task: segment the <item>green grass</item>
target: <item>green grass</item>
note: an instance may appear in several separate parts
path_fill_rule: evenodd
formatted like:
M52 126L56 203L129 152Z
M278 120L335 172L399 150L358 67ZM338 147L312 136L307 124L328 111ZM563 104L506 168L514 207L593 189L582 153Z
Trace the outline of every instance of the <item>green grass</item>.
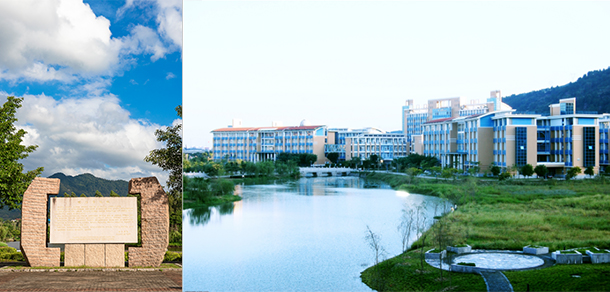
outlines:
M363 271L361 275L362 281L371 288L378 291L487 291L485 283L482 277L476 274L468 274L443 271L443 278L441 281L439 269L434 268L424 262L424 266L421 270L420 261L420 255L419 250L407 252L383 262L376 266L370 267Z
M465 179L454 181L415 178L410 180L403 176L387 174L372 174L367 177L388 182L394 187L408 192L442 197L459 206L455 211L443 216L439 221L444 223L445 237L448 245L456 243L467 243L474 249L520 250L525 246L543 246L553 250L560 250L596 246L602 249L610 249L610 183L607 179L577 180L570 181L518 180L513 179L501 182L494 180ZM530 290L559 291L576 290L608 290L608 280L605 287L593 283L591 289L582 286L560 285L547 287L543 285L545 277L554 282L553 268L523 272L524 273L537 272L541 285ZM610 270L610 265L598 265L592 269L590 264L568 266L575 273L585 273L591 269L608 274ZM426 231L427 239L426 246L431 244L437 228L433 227ZM413 243L412 249L418 248L423 244L420 239ZM408 290L424 290L411 286ZM576 281L569 277L568 281ZM522 280L514 280L521 284Z
M511 283L515 292L527 290L528 283L530 291L607 291L610 286L610 264L582 264L580 265L557 265L547 268L538 270L520 271L503 272ZM571 275L577 275L581 277L574 277Z

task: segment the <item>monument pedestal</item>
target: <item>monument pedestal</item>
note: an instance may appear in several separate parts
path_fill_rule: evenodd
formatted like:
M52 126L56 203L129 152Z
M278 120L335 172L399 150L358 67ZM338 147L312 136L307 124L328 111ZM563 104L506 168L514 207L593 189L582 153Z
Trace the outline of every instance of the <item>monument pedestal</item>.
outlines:
M124 244L66 244L65 247L64 262L64 266L73 267L83 266L94 267L125 267Z

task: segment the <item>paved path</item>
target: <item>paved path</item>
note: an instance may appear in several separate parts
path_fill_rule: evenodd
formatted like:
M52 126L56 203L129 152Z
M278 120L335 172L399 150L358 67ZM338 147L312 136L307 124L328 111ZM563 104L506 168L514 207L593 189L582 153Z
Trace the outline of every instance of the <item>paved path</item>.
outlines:
M487 286L487 290L491 292L495 292L499 291L506 292L513 292L513 288L509 281L503 273L499 271L495 271L487 272L482 271L478 273L480 273L484 279Z
M93 271L65 272L10 272L0 272L0 291L26 291L47 292L66 291L71 292L94 291L98 292L109 291L182 291L182 271L121 271L115 272Z

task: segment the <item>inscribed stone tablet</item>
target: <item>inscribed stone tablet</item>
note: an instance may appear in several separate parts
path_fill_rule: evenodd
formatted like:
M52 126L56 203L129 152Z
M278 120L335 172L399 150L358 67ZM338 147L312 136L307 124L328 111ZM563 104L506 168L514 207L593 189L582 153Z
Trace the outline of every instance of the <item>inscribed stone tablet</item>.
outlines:
M135 243L138 241L137 232L137 198L133 197L112 198L106 197L93 197L61 198L56 197L51 198L50 221L50 243Z

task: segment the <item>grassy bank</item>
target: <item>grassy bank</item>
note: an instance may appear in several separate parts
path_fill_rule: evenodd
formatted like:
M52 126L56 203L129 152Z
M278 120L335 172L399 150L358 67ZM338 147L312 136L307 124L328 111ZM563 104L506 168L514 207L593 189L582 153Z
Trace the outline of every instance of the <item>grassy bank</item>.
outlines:
M486 284L481 276L475 274L449 273L443 270L443 277L441 281L439 269L434 268L424 262L423 269L421 267L419 250L412 250L390 259L382 262L377 266L370 267L361 274L362 281L374 290L381 291L487 291Z
M565 181L521 180L510 180L503 182L470 178L453 181L414 178L389 174L370 174L367 178L380 180L389 183L392 187L414 193L443 197L458 205L457 210L442 217L426 233L428 240L424 243L419 239L411 247L416 248L424 244L433 248L431 241L436 235L438 224L444 224L443 236L447 244L467 243L476 249L490 249L521 250L523 246L533 244L548 246L550 251L561 249L594 246L601 248L610 248L610 182L602 179ZM610 274L610 265L594 266L587 264L567 267L561 266L536 271L516 272L506 274L511 282L520 283L531 282L530 287L534 284L532 273L538 273L538 290L605 290L594 281L587 284L563 285L564 281L577 281L555 278L554 273L561 274L563 270L578 274L583 274L590 270L597 273ZM387 273L388 281L394 281L398 274ZM545 286L547 282L557 283L556 289ZM363 282L372 285L366 279L363 272ZM407 290L420 290L408 288Z
M216 206L237 201L239 201L242 199L240 196L234 195L222 195L224 196L211 197L204 202L200 202L193 200L185 200L183 203L183 209L186 209L200 207L205 207Z

